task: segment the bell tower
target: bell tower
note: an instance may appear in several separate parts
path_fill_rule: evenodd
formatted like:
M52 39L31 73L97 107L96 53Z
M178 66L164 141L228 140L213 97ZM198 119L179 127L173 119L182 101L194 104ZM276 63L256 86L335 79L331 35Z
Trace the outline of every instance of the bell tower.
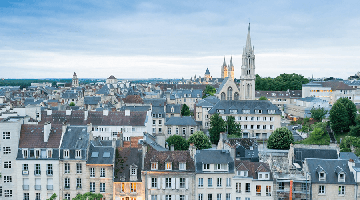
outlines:
M249 23L247 36L246 45L243 50L242 59L241 73L240 82L240 90L241 94L240 95L240 99L245 100L255 100L255 62L254 47L251 46L250 27L250 23Z
M74 72L72 80L72 87L79 87L79 82L77 76L78 75Z
M221 69L221 78L225 78L228 77L228 68L225 61L225 57L224 56L224 61L222 66Z

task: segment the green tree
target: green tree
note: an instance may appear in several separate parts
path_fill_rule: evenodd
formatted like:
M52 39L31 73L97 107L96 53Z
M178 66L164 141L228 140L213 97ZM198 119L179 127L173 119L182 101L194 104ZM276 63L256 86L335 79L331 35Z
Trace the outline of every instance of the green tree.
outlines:
M287 74L283 73L285 74L281 74L275 78L274 79L269 77L262 78L257 74L256 73L255 88L256 90L265 91L285 91L289 89L290 90L301 90L302 88L302 84L305 84L309 82L309 80L300 75L294 73L292 74Z
M258 99L261 100L269 100L264 96L262 96Z
M240 124L235 122L235 117L233 116L228 116L227 119L226 123L228 135L232 135L241 136L241 128Z
M311 132L309 137L302 141L300 142L303 144L308 144L325 145L329 145L330 143L330 137L327 132L322 129L322 127L315 127L313 131Z
M172 135L174 136L170 136L166 141L167 142L169 146L174 145L174 149L177 150L188 150L189 146L187 141L182 137L178 135Z
M207 149L212 147L211 142L210 142L208 137L201 131L198 131L191 135L188 141L189 144L193 143L198 150Z
M292 134L290 130L289 129L285 127L280 127L282 128L277 128L270 136L268 140L267 147L270 149L288 149L290 148L290 144L294 143L294 139Z
M311 118L312 118L318 121L322 121L322 120L328 112L329 111L325 110L322 106L321 108L313 108L310 110L311 114Z
M206 85L206 87L204 91L203 90L203 94L202 98L205 98L209 96L215 96L213 95L217 92L216 91L215 87L214 87L210 85Z
M55 192L53 195L52 193L52 196L48 199L46 200L56 200L57 195L56 194Z
M225 132L226 128L226 126L225 122L222 118L217 112L216 114L212 115L210 119L210 127L209 132L210 136L210 140L213 144L217 144L219 140L220 132Z
M350 132L349 132L351 136L360 136L360 115L357 115L356 119L355 120L355 124L354 126L350 126Z
M74 198L72 199L75 200L99 200L104 197L103 196L102 194L101 194L88 192L84 194L79 194Z
M356 106L352 101L347 98L341 98L336 101L338 101L342 104L343 104L346 110L349 125L346 130L349 131L349 127L352 126L356 124L355 121L357 111Z
M185 104L183 104L181 110L181 115L184 116L190 116L190 112L189 107Z
M346 108L340 100L341 98L335 102L330 111L330 124L333 131L337 134L348 131L351 124L350 120L349 119L349 114L346 109Z
M71 106L75 106L75 104L76 103L72 102L68 105Z

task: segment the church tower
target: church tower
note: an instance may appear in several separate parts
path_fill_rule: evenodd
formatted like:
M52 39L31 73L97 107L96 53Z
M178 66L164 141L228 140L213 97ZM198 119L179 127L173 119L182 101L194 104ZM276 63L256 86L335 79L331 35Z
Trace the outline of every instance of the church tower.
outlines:
M242 59L241 73L240 82L240 87L241 95L240 99L245 100L255 100L255 62L254 47L251 46L250 29L250 22L248 28L248 33L246 43L246 45L243 50Z
M225 57L224 56L224 61L222 66L221 69L221 78L223 78L223 79L227 77L228 77L228 68L225 61Z
M232 61L232 57L231 55L230 64L228 66L228 77L230 77L233 81L234 79L234 67Z
M79 82L77 76L78 75L74 72L72 80L72 87L79 87Z

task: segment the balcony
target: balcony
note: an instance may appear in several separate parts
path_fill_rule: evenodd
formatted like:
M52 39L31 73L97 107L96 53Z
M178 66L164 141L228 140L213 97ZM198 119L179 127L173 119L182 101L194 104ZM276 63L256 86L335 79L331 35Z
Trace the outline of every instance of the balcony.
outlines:
M53 190L53 185L47 185L47 190Z
M23 190L29 190L29 185L23 185Z
M35 190L41 190L41 185L35 185L34 188L35 186Z
M70 185L65 185L64 188L66 190L70 189Z
M53 170L47 170L46 173L48 176L52 176L53 174Z
M23 170L22 173L24 175L28 175L29 173L29 171L27 170Z

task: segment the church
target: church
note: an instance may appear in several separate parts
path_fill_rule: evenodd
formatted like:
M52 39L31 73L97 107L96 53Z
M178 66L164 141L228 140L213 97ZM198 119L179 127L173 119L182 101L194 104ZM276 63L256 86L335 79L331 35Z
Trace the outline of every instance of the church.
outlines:
M221 100L255 100L255 62L254 47L251 46L250 28L250 24L249 22L247 38L245 47L243 48L242 61L240 81L240 85L238 87L234 81L234 67L232 61L232 56L229 65L226 65L225 59L224 57L224 62L221 68L221 78L224 78L215 95Z

